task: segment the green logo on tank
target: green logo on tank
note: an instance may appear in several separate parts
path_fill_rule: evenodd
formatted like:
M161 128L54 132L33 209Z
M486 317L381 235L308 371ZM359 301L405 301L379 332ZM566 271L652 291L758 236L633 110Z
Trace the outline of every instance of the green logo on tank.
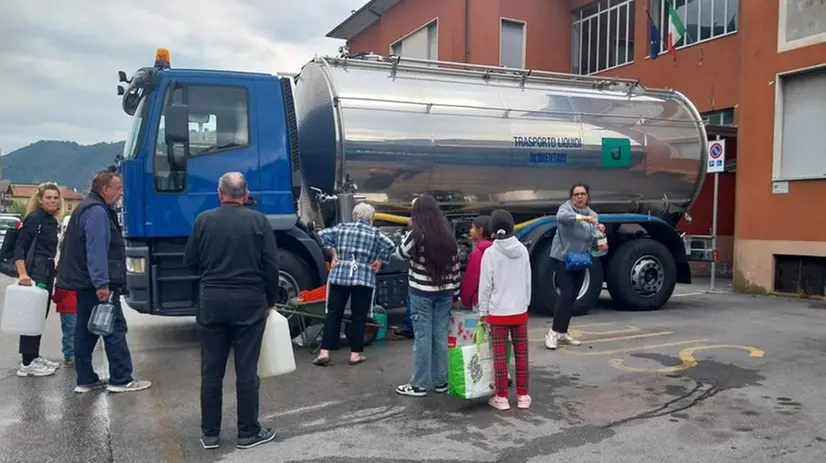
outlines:
M601 168L631 168L631 144L630 139L624 138L602 138Z

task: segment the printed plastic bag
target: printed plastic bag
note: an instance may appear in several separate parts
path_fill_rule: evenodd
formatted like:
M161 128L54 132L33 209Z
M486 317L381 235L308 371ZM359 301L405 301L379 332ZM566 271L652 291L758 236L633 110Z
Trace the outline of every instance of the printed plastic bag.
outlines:
M494 366L492 350L484 324L479 323L475 331L475 340L473 344L461 347L449 348L448 353L448 392L452 395L469 400L490 396L495 391L494 380Z
M479 313L466 310L450 310L450 319L448 335L448 348L463 347L473 344L473 335L479 324Z
M115 312L117 309L111 301L111 296L109 301L99 303L93 307L87 326L87 329L93 334L105 337L113 333L114 327Z

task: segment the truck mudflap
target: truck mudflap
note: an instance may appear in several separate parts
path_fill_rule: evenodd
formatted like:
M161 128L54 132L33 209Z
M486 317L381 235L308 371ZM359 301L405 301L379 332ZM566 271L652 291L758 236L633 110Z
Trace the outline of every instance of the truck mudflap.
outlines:
M149 314L152 313L150 275L150 256L149 247L142 243L135 243L127 241L126 248L127 270L126 277L127 293L125 296L125 300L129 307L141 313Z

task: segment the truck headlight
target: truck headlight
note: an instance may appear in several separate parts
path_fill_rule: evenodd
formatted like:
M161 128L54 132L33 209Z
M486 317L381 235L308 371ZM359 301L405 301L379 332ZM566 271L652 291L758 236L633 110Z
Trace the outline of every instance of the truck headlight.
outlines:
M126 262L126 267L128 272L135 273L145 273L145 258L141 257L127 257Z

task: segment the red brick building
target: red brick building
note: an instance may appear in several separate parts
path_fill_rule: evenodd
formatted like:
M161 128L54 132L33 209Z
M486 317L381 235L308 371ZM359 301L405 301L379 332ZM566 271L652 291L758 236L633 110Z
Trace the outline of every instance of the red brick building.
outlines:
M718 227L721 261L734 264L735 285L741 290L823 294L826 277L826 216L817 206L826 199L826 55L826 2L817 0L372 0L331 31L327 36L346 40L351 53L366 52L583 74L601 74L639 79L645 86L673 88L687 95L710 122L709 132L727 139L726 160L741 159L721 176ZM710 234L712 183L710 175L692 212L694 222L680 226L687 234ZM675 45L675 54L666 51L669 4L685 27L685 34ZM660 38L659 54L653 60L649 51L655 34Z

